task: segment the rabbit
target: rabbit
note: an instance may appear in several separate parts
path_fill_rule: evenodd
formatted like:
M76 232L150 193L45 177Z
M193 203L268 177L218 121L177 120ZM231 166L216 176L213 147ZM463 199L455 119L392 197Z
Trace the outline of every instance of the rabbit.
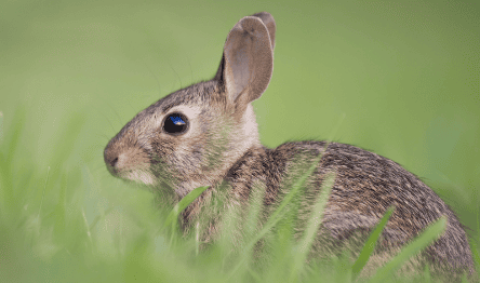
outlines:
M210 187L183 212L183 220L187 228L201 212L205 199L219 192L227 184L227 193L241 206L246 204L255 183L264 187L264 207L275 207L286 193L291 174L297 164L312 162L321 153L321 159L307 184L302 201L306 203L321 190L321 183L331 172L335 172L335 178L317 238L329 237L331 242L319 240L313 248L318 254L333 250L341 244L360 235L368 234L392 204L396 207L382 234L380 246L389 252L371 259L372 264L382 265L397 251L416 236L428 225L444 215L448 218L446 232L411 263L422 266L426 263L452 272L469 273L475 272L471 252L464 228L450 208L426 185L417 177L389 159L354 146L334 142L316 141L289 142L271 150L260 143L258 129L252 103L264 93L272 77L276 27L273 17L268 12L261 12L241 19L229 32L224 47L220 65L213 79L195 84L172 93L140 112L110 140L104 151L104 159L108 170L113 176L147 185L158 190L171 190L177 201L197 187L206 186ZM308 209L304 210L298 218L307 217ZM215 226L209 231L214 234Z

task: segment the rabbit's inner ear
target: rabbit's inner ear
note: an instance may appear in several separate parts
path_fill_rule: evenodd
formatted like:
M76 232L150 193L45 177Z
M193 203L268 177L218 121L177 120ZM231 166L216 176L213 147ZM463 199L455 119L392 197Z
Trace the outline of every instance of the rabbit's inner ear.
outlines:
M224 49L224 54L220 68L215 78L217 80L225 86L225 89L230 101L236 104L240 104L245 105L261 96L268 86L273 70L273 56L272 45L268 30L261 18L253 16L248 16L241 19L230 32L227 38Z

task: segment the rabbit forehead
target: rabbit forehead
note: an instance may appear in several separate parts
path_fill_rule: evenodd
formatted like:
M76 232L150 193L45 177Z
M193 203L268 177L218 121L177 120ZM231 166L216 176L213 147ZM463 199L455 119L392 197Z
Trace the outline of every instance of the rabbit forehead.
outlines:
M170 94L151 105L136 115L134 119L125 126L125 130L133 128L136 136L142 136L142 135L153 131L157 131L162 125L165 116L171 113L178 112L184 113L191 122L194 117L197 117L201 109L206 107L208 108L211 101L211 96L216 92L216 82L209 81L195 84Z
M171 108L176 106L187 105L207 105L211 98L211 96L216 90L217 83L213 81L208 81L195 84L170 94L160 100L151 106L157 110L160 110L162 113L169 112Z

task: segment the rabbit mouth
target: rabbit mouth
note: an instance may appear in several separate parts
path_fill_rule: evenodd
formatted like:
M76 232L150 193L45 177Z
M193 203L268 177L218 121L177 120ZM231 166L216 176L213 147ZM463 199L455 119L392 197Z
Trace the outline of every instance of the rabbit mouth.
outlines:
M140 170L133 170L121 173L118 175L120 178L132 181L139 183L142 183L148 186L154 186L157 184L157 180L155 176L151 172Z

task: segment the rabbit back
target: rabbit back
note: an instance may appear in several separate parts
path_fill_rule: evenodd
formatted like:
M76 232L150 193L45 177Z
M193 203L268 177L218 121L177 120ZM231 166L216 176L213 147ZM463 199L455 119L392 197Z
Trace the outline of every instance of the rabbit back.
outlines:
M298 213L299 225L296 230L299 234L303 231L302 220L308 219L310 210L320 190L322 181L330 172L335 172L335 181L324 214L316 245L337 246L356 237L364 240L382 217L390 206L395 205L395 211L389 220L382 234L379 249L387 248L389 254L410 241L431 223L444 215L448 218L447 228L444 234L421 254L423 258L448 269L473 272L473 261L465 231L452 210L426 185L417 177L394 162L377 154L349 145L331 142L325 150L326 143L321 141L288 142L272 150L264 147L250 150L232 167L227 176L233 195L245 201L249 198L252 186L257 180L264 184L265 188L264 204L272 211L279 204L294 182L320 153L322 157L316 169L307 182Z

